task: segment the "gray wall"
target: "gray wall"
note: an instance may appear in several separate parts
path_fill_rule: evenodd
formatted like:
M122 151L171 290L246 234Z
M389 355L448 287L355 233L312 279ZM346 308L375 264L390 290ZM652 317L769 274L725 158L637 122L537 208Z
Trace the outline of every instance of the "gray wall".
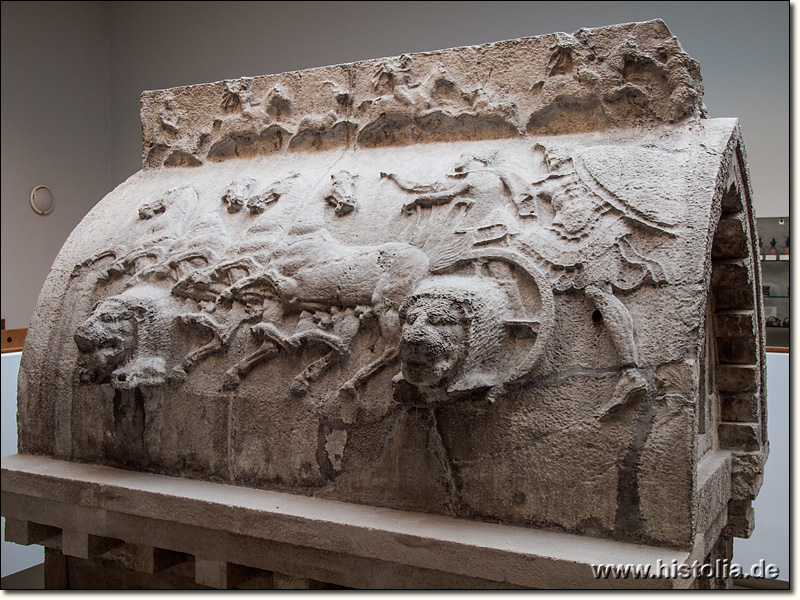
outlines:
M110 136L108 38L108 7L106 3L2 2L2 198L0 215L2 255L2 314L8 328L27 328L38 295L52 263L69 234L91 208L111 189L109 168ZM53 212L46 216L37 215L29 205L29 193L38 184L51 186L57 202Z
M663 18L689 54L700 62L705 81L706 101L711 117L732 116L740 118L746 142L758 215L781 216L789 212L789 2L717 2L501 2L479 3L435 2L196 2L27 3L3 2L3 183L2 206L3 270L2 311L9 327L26 327L40 286L58 249L80 217L109 189L140 169L141 136L138 99L143 90L263 74L526 36L656 18ZM49 180L60 200L55 212L45 218L33 214L26 201L32 186ZM29 43L51 30L51 42Z

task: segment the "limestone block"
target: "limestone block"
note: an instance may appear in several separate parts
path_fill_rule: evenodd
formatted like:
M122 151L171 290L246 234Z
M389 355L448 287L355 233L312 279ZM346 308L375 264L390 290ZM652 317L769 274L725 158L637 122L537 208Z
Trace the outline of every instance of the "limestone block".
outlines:
M734 365L719 365L717 368L717 380L720 392L756 392L759 388L760 371L756 366Z
M123 540L85 533L80 531L64 530L62 534L62 552L66 555L85 559L97 557L114 548L123 544Z
M712 272L712 286L717 310L752 310L754 301L752 271L745 262L737 264L722 264L715 266Z
M274 573L274 589L287 590L291 589L300 590L325 589L324 584L307 579L294 577L278 573Z
M719 425L720 444L724 449L751 451L755 451L760 448L759 429L758 425L754 423L723 422Z
M750 537L755 528L755 512L751 507L747 514L743 515L729 515L727 524L724 530L725 535L746 539Z
M217 589L230 589L234 588L255 589L301 589L312 589L307 587L291 588L276 588L277 579L272 572L266 572L243 565L232 563L224 560L210 559L197 556L194 561L195 569L195 580L197 584Z
M747 232L747 224L740 214L720 219L718 226L718 235L714 237L714 242L712 248L712 257L719 259L734 259L747 258L751 253Z
M729 421L759 423L759 395L752 392L740 392L738 393L722 393L720 402L721 408L720 416L723 421Z
M150 574L157 574L178 564L185 562L188 558L185 554L151 546L127 542L123 545L112 548L101 556L106 561L113 561L130 570Z
M722 510L710 524L702 536L698 536L698 540L702 538L703 544L702 548L707 556L712 551L714 547L723 536L728 534L726 533L729 521L729 516L725 510Z
M749 514L752 507L752 500L730 500L728 503L728 511L729 515L734 516L744 516Z
M718 535L708 535L709 530L721 514L724 516L730 514L731 478L731 457L724 453L713 453L701 461L698 470L698 504L697 529L704 534L707 541L714 543Z
M67 568L67 558L60 550L48 548L45 548L44 579L45 589L69 589L69 578Z
M728 523L726 529L726 535L742 538L749 538L755 527L755 513L752 504L752 500L730 500L728 507Z
M195 579L196 583L210 587L220 589L227 589L231 587L229 579L229 571L230 563L222 560L209 559L198 557L195 560Z
M113 590L193 590L210 588L195 583L193 573L179 565L155 574L128 569L123 565L104 557L96 559L85 559L69 556L47 554L45 558L45 570L62 571L63 577L52 582L46 578L45 589Z
M752 365L757 363L759 354L758 343L755 334L756 321L754 313L749 312L741 313L725 313L717 314L715 321L717 340L717 348L720 362L725 363Z
M655 373L656 381L656 386L659 392L663 394L670 393L687 394L691 394L697 389L699 376L697 363L693 361L683 361L678 363L662 365L656 369Z
M705 115L699 66L683 50L660 20L526 38L475 47L373 60L284 74L229 80L187 88L146 92L141 96L145 168L191 167L238 158L340 148L354 142L365 148L466 139L498 139L530 134L562 134L600 130L604 128L674 122Z
M61 540L61 530L57 528L27 521L14 519L5 519L4 537L6 541L12 542L27 546L33 544L37 544L52 548L60 548Z
M190 556L188 560L162 572L160 578L127 569L108 559L109 550L97 559L79 559L81 586L94 587L89 580L100 574L91 567L100 563L115 566L106 585L153 585L194 587L199 561L202 580L220 587L248 587L270 576L265 571L353 588L396 589L446 588L452 589L549 588L580 587L672 588L690 586L691 580L597 580L590 565L607 562L663 564L691 562L695 555L685 551L531 528L374 507L235 486L20 455L3 458L2 511L10 519L28 513L54 527L67 529L77 521L87 523L88 535L100 538L124 537L137 544L161 547ZM75 491L80 491L81 501L73 502Z
M693 509L692 492L685 487L684 482L692 470L692 444L688 433L690 429L690 418L685 409L687 401L684 397L671 393L662 401L641 409L633 435L634 443L630 445L626 458L629 465L637 465L640 471L628 473L626 485L619 488L617 526L627 528L631 535L636 535L643 541L670 539L676 540L692 538L691 515ZM659 519L658 514L673 514L677 518L673 520ZM669 494L664 494L664 489L671 489Z
M731 496L733 500L753 500L757 495L763 481L763 466L768 456L768 445L758 451L734 452L733 457L731 487Z

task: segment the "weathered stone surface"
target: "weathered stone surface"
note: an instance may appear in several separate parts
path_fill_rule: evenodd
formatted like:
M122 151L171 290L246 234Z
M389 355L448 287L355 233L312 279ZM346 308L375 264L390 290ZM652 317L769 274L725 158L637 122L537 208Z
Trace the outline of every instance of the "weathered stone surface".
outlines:
M759 389L760 371L757 366L731 365L719 365L717 368L717 379L720 392L755 392Z
M58 546L60 549L61 541L61 531L60 529L23 520L9 519L5 519L4 534L4 540L27 546L34 544L44 545L50 547Z
M725 525L725 495L752 492L763 466L736 457L766 446L763 374L763 313L742 139L735 119L705 119L699 70L659 20L268 76L151 92L143 94L144 168L102 200L78 227L53 264L29 330L20 375L19 440L24 453L381 507L566 532L707 553ZM196 553L194 583L219 588L246 583L233 564L305 581L341 582L313 569L235 561L228 550ZM126 536L116 559L127 571L156 569L156 555ZM65 529L65 554L92 561L92 532L87 525ZM732 455L734 475L715 475L711 501L699 471Z
M478 46L374 60L296 72L240 79L144 93L141 98L145 168L190 167L231 159L298 151L320 151L354 146L364 148L467 139L519 138L529 134L567 134L619 127L678 122L705 114L699 66L681 48L662 21L650 21L521 39Z
M736 259L747 258L750 254L751 247L748 242L747 225L741 214L736 214L733 216L727 216L721 219L717 225L718 231L712 247L712 257L719 259Z
M76 531L71 530L64 530L62 534L62 552L66 555L84 559L95 558L116 547L121 546L124 542L120 539L112 538L85 533L81 531Z
M728 520L728 516L726 510L721 510L709 525L704 534L700 535L696 538L696 550L702 550L707 555L713 551L714 547L718 542L727 526Z
M749 423L727 422L720 422L719 431L720 443L721 447L725 449L749 451L757 451L761 446L759 438L759 431L757 423Z
M755 512L751 507L745 515L729 515L727 524L724 530L725 535L746 539L751 536L755 528Z
M349 587L386 589L463 588L497 589L502 588L681 588L691 585L691 579L595 579L590 565L607 563L682 564L696 558L685 551L515 526L479 522L411 511L400 511L226 485L20 455L2 458L2 506L4 514L17 519L22 512L30 515L34 522L104 538L124 537L138 544L159 547L195 557L165 571L167 576L197 573L197 557L222 556L240 572L254 569ZM216 568L216 583L223 584L222 571ZM167 577L164 585L175 586ZM137 576L134 580L153 581Z
M229 589L235 587L242 579L247 578L241 574L242 568L238 565L232 564L224 560L204 558L199 556L195 558L195 582L200 585L218 589Z
M750 312L742 313L727 313L717 314L715 322L717 337L717 349L721 363L727 363L751 365L757 364L759 356L759 343L755 336L756 328L756 315Z
M759 398L758 394L751 392L743 392L739 393L723 393L720 400L721 410L720 416L723 421L733 421L755 423L759 423Z
M768 456L768 444L765 443L760 451L746 452L737 452L733 454L731 492L731 499L736 500L753 500L757 495L763 481L763 468Z
M46 589L114 590L159 590L172 589L187 590L210 589L195 583L193 575L193 564L182 563L156 574L152 574L127 568L123 565L103 558L97 559L85 559L57 554L45 554L45 568L46 574L55 562L59 577L51 582L46 578Z
M728 522L726 527L725 534L731 536L745 539L750 537L755 527L755 513L752 504L752 500L731 500L728 505Z
M69 577L67 569L67 558L60 550L45 548L45 565L44 570L45 582L45 589L68 589L70 585Z
M751 267L744 261L738 264L722 264L715 266L712 272L712 282L717 310L750 310L754 309L753 276Z
M709 530L721 515L729 514L729 501L731 494L731 457L724 453L714 453L699 462L697 476L697 489L698 507L696 528L699 532L703 533L707 541L712 544L716 541L717 535L709 535Z
M670 393L687 394L691 394L697 389L699 382L699 365L694 361L683 361L678 363L662 365L655 370L655 381L658 392L662 394Z
M184 554L155 547L129 543L125 543L123 546L105 553L104 559L116 561L127 569L150 574L159 573L185 561L189 558Z
M67 352L22 367L39 392L23 396L23 417L52 403L70 416L55 428L46 421L21 429L22 448L92 461L370 503L614 535L618 493L634 463L624 463L641 416L636 397L647 390L648 373L660 368L662 394L679 393L693 401L693 375L664 375L692 349L705 266L690 257L707 243L707 233L669 225L681 211L658 217L649 207L626 208L617 195L591 201L608 213L567 211L545 228L542 223L564 177L605 177L610 158L636 157L642 140L622 131L618 146L590 146L521 180L543 178L550 191L505 197L522 173L503 163L492 141L357 152L340 158L331 175L318 154L300 153L274 166L285 171L265 177L266 163L225 162L201 169L148 171L117 190L120 199L163 188L144 209L132 208L129 243L114 233L114 244L133 248L113 259L104 250L86 250L86 256L108 256L89 269L67 249L50 280L66 303L52 309L64 318L64 329L46 334L62 339ZM435 171L457 170L440 185L456 186L439 200L408 179L436 181ZM649 169L671 164L670 151L647 148L636 181L645 181ZM649 143L687 146L696 133L674 128L647 137ZM473 419L475 457L454 455L465 419ZM537 149L507 140L503 151L517 153L512 164L536 165ZM95 225L120 212L113 197L86 221L99 248ZM700 137L726 145L731 133L728 124L708 123ZM427 458L393 474L386 452L411 457L423 452ZM670 446L691 448L691 426L675 428ZM520 216L515 200L540 203L536 218ZM676 174L682 190L687 203L698 202L702 195ZM410 407L427 414L416 429L404 429ZM686 502L691 496L691 462L681 469ZM35 379L38 371L64 374L63 384ZM648 471L656 490L667 466ZM200 186L206 168L221 185ZM718 170L716 155L708 155L708 176ZM586 242L567 232L588 226ZM271 179L281 191L262 193ZM595 459L586 462L586 448L597 448ZM459 217L461 197L472 208ZM302 182L323 181L317 192ZM38 341L32 327L31 361ZM436 360L442 376L427 372ZM582 256L581 244L599 256ZM448 327L454 338L437 338ZM663 459L676 461L665 447Z
M304 590L321 589L325 589L325 585L316 581L304 578L299 578L281 574L276 572L274 575L274 589L281 589L285 590L294 589Z

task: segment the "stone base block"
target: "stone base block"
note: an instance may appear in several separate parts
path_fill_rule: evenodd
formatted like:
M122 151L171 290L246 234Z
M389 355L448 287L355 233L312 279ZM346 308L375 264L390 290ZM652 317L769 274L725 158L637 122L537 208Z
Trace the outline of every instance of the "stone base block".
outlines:
M2 512L12 524L11 531L29 532L16 538L31 540L59 531L64 540L64 552L48 551L49 587L89 587L91 569L108 573L108 587L185 587L186 580L196 587L230 588L317 589L330 586L362 589L635 588L685 588L694 582L678 579L594 578L593 564L684 564L698 553L605 540L522 527L476 522L435 515L387 509L75 463L21 454L2 458ZM20 528L12 523L31 523Z

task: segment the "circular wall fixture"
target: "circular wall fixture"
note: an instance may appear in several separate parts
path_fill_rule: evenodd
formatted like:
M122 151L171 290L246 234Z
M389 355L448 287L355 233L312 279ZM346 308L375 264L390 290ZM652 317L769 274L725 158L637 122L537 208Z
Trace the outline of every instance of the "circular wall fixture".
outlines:
M47 185L38 185L31 191L30 198L30 203L33 210L40 215L47 215L53 210L55 203L54 193L52 191Z

